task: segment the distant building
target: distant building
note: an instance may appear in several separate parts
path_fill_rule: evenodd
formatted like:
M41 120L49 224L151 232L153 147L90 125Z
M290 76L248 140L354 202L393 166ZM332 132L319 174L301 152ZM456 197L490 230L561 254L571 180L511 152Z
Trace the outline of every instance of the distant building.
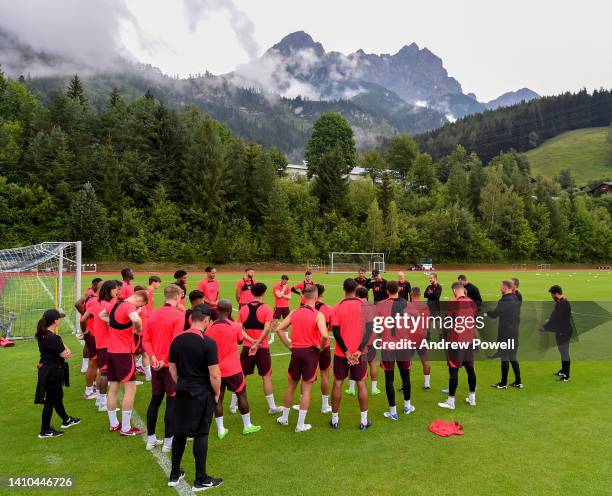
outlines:
M295 180L301 177L306 177L308 170L306 163L300 164L288 164L285 171L288 177ZM360 167L354 167L349 174L348 178L352 180L357 180L367 178L367 172L364 168Z

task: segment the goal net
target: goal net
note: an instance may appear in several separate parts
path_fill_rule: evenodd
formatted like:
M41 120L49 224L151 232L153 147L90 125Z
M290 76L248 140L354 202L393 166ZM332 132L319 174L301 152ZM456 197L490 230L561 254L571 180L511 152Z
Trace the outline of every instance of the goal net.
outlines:
M384 253L359 253L337 252L331 252L329 255L328 273L356 273L361 269L365 269L368 273L374 270L378 270L385 273L385 258Z
M5 338L30 338L34 336L37 323L46 309L54 308L66 314L60 333L68 330L75 332L78 328L79 317L73 305L81 294L81 242L46 242L40 244L23 247L0 250L0 331Z

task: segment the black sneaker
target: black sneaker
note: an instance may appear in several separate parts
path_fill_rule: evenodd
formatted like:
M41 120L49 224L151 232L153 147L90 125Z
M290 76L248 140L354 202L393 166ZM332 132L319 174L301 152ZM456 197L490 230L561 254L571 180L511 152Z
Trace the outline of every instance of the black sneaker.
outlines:
M361 431L369 429L372 425L372 422L368 419L367 423L365 424L361 423L359 427Z
M423 390L429 390L432 388L429 386L423 386Z
M561 377L565 375L562 370L560 370L554 373L552 374L555 376Z
M500 383L492 384L491 387L493 388L502 389L506 389L508 388L507 384L506 384L499 382Z
M191 488L193 492L197 492L204 491L217 487L221 485L224 479L216 478L209 477L203 480L196 480Z
M331 420L328 422L332 429L337 430L339 429L339 424L338 422L334 422Z
M180 468L177 474L172 474L171 472L167 485L170 487L174 487L178 485L181 480L185 477L185 472L181 469Z
M521 389L525 387L524 386L522 383L514 381L510 386L517 389Z
M53 438L61 436L65 433L52 429L50 429L46 431L41 431L38 436L41 439L49 438Z
M60 427L63 429L65 429L75 425L77 425L81 422L80 418L71 417L71 415L69 418L62 422L62 423Z
M562 374L559 379L559 381L564 382L570 382L571 380L570 376L568 375Z

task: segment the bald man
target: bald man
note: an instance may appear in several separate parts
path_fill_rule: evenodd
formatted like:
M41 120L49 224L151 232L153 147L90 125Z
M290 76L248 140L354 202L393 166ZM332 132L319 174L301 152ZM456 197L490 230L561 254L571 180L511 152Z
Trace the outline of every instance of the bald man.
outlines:
M411 301L410 299L411 287L410 282L406 280L404 272L402 271L397 273L398 278L399 296L409 302Z

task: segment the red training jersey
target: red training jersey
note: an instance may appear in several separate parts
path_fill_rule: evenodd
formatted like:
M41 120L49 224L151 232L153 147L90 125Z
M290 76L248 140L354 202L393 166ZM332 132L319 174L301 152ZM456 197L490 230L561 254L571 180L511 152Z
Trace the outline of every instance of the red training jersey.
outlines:
M123 281L122 285L119 291L118 296L119 299L124 299L124 300L128 298L134 294L134 286L128 281Z
M121 328L113 327L112 318L109 326L108 353L134 353L135 349L135 343L133 335L133 325L129 316L132 313L137 311L136 307L131 303L126 301L121 301L117 306L114 313L115 324ZM112 313L112 306L109 312Z
M152 313L154 309L154 294L153 290L149 287L147 287L148 302L146 306L147 310L148 308L149 313Z
M240 292L239 297L239 304L242 305L252 302L254 298L251 291L252 286L256 283L256 279L247 279L243 278L237 283L236 288Z
M315 308L324 314L326 325L329 332L331 328L331 316L334 308L322 302L318 302L315 304ZM331 340L328 336L326 341L325 348L329 348Z
M353 297L348 297L339 302L333 309L331 317L331 323L332 329L337 326L339 327L340 335L346 346L349 353L353 353L357 351L363 337L365 326L363 311L363 303L359 298ZM345 355L338 344L336 343L334 354L338 356L344 357Z
M98 300L98 309L94 316L94 331L96 338L96 347L99 349L106 349L108 345L109 333L109 327L106 322L99 318L99 314L104 310L108 316L116 300L108 301Z
M163 305L152 313L148 319L148 323L144 331L143 340L143 347L148 355L154 355L160 361L165 361L164 367L168 367L168 359L170 346L174 338L184 330L184 314L176 308L169 305Z
M315 285L315 282L307 283L307 282L303 280L303 281L299 282L293 286L295 289L299 290L302 294L300 304L302 305L306 303L306 299L304 295L303 296L303 291L307 288Z
M274 300L275 304L275 308L289 308L289 300L285 298L279 298L276 294L277 291L281 291L283 295L291 295L291 290L288 284L283 285L279 283L273 287Z
M200 282L198 288L203 294L206 300L214 302L218 301L220 289L219 288L219 282L215 279L203 278ZM209 305L209 308L214 309L216 308L216 305Z
M449 301L447 308L447 314L453 317L453 327L448 338L450 342L469 342L473 341L475 332L475 321L478 311L475 302L466 296L461 296Z
M229 377L242 372L242 368L240 360L239 345L243 342L242 330L242 326L235 322L225 319L213 322L205 331L205 335L214 340L217 346L219 364L221 371L222 377Z
M254 307L257 302L252 302L241 307L238 316L239 323L242 323L245 330L248 335L255 340L259 338L266 323L269 323L273 321L273 310L268 304L260 304L255 311L255 317L254 321L250 320L249 317ZM268 338L267 335L260 344L260 348L269 348Z
M319 311L309 306L305 305L298 308L291 313L291 348L298 348L319 347L321 343L321 335L316 322Z
M85 305L85 309L92 317L100 313L101 309L98 310L99 305L99 301L97 296L90 296ZM90 335L95 337L95 333L94 322L93 318L89 318L86 322L86 327Z

